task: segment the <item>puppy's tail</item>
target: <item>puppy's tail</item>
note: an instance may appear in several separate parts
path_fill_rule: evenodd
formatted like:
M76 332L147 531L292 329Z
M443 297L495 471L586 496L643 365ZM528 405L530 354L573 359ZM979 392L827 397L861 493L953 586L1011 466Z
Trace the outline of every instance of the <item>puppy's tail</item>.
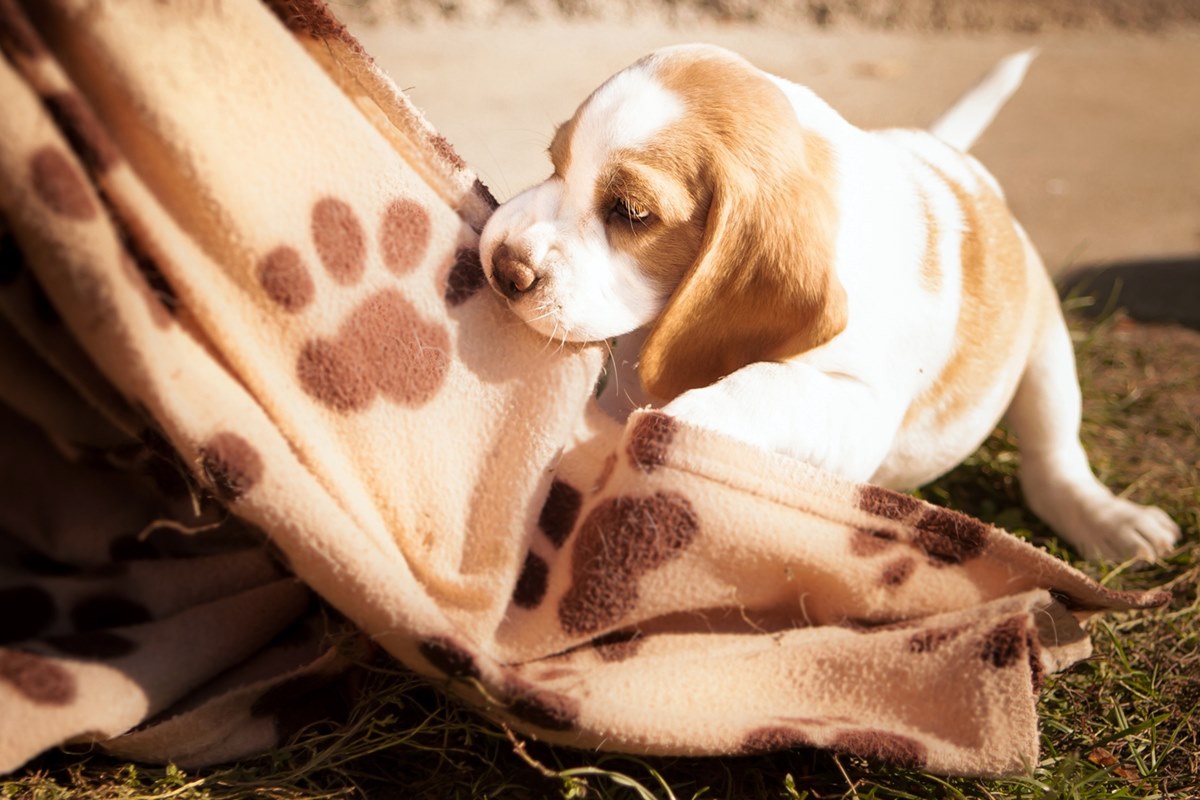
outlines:
M947 111L928 128L932 134L965 153L986 129L1002 107L1020 86L1031 62L1037 54L1037 48L1030 48L1004 58L977 84L968 91Z

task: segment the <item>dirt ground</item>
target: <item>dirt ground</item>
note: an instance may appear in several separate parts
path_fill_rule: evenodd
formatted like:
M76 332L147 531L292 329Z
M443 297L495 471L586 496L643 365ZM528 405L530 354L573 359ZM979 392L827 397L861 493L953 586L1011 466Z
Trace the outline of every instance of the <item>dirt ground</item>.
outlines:
M1024 85L974 150L1005 186L1012 206L1056 274L1091 265L1175 259L1190 277L1200 275L1200 8L1198 0L1001 0L676 0L654 3L614 0L349 0L335 7L365 46L502 199L545 176L549 164L544 151L553 130L602 79L653 48L673 42L708 41L734 48L763 68L813 88L857 125L926 125L1005 53L1035 45L1041 51ZM1196 291L1191 305L1200 306L1200 277L1188 284Z

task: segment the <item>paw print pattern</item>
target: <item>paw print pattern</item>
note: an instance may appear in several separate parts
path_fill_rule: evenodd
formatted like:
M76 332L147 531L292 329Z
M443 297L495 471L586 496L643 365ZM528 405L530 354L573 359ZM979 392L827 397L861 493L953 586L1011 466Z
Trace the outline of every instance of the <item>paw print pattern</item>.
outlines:
M311 338L302 346L295 366L298 383L307 394L331 410L346 414L367 408L377 396L408 407L419 407L433 398L442 387L449 364L449 333L441 323L424 318L398 288L385 288L368 295L345 318L332 336ZM349 204L335 197L322 197L311 210L311 236L322 267L336 285L355 286L365 275L370 241L365 227ZM414 201L401 198L390 203L383 213L376 244L384 266L398 277L410 272L423 260L429 245L431 225L426 209ZM317 290L313 277L301 254L293 246L280 245L261 258L256 269L259 286L275 305L287 313L301 313L316 300Z
M562 629L572 635L593 635L618 622L638 607L640 581L643 577L679 557L699 535L700 524L693 506L687 498L673 492L658 492L649 496L620 496L603 501L591 511L579 528L572 563L571 585L559 603L558 614Z
M97 217L99 210L88 191L86 181L64 154L55 147L47 146L36 152L29 162L32 184L40 199L52 210L63 217L77 221L87 221Z
M992 535L989 525L959 512L929 504L906 495L875 486L862 486L859 491L857 504L859 508L877 517L910 525L915 529L911 544L926 555L928 562L934 566L957 565L980 556L986 548ZM883 551L898 539L896 533L888 528L861 531L851 540L851 550L855 555L867 557Z
M7 684L26 700L34 704L50 706L64 706L72 702L76 696L75 678L61 666L44 656L17 650L0 650L0 682Z

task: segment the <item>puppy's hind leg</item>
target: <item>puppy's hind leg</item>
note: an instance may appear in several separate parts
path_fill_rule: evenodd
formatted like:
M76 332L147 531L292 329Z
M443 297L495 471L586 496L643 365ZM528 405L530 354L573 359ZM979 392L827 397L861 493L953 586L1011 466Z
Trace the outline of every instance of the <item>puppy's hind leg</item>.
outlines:
M1137 504L1113 495L1093 474L1079 439L1081 400L1072 345L1056 303L1054 315L1034 349L1006 418L1019 443L1021 458L1020 481L1029 507L1087 559L1152 559L1168 551L1180 537L1179 527L1160 509Z

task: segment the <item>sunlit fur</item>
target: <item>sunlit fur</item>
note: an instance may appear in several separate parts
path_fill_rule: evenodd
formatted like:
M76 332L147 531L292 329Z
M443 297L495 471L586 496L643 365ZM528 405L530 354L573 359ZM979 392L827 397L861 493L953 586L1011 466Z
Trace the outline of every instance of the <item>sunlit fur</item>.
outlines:
M860 131L807 89L763 72L727 50L685 45L652 53L604 83L557 131L550 148L553 175L500 207L482 234L484 271L499 288L493 256L501 242L536 282L509 300L514 313L547 336L576 342L621 337L612 387L600 403L617 417L648 401L682 421L798 458L848 478L901 488L919 485L953 467L980 444L1003 414L1023 446L1022 482L1031 507L1087 556L1150 557L1169 550L1179 531L1164 513L1117 498L1093 477L1078 438L1080 403L1071 347L1053 287L1026 235L1010 214L997 181L974 159L926 131ZM968 147L1019 83L1031 54L1003 63L939 123L956 142Z

